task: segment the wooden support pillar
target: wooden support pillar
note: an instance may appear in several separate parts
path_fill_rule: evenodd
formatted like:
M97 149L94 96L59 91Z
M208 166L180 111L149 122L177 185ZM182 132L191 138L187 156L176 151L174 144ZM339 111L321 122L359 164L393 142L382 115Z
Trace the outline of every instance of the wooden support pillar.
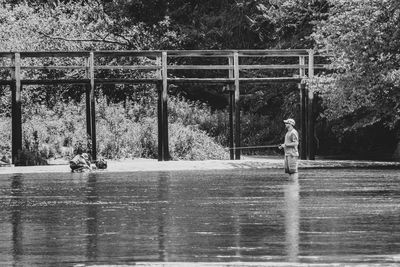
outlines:
M167 52L162 52L161 59L161 72L158 73L161 75L161 81L158 85L158 161L167 161L170 159L169 148L168 125L168 118L167 107L168 93L167 70Z
M235 115L235 101L234 88L232 84L228 84L229 90L229 139L230 155L230 159L233 160L235 159L235 144L234 139L235 133L234 135L235 123L235 119L234 121ZM229 69L229 78L233 78L234 76L234 72L233 68L234 64L233 61L233 57L229 57L228 60L229 66L233 69Z
M234 52L234 79L235 77L234 86L234 92L235 120L235 147L240 147L241 145L241 141L240 134L241 130L240 123L240 106L239 101L240 97L239 76L239 61L238 52ZM235 159L239 161L241 154L241 149L235 149Z
M85 85L85 89L86 109L86 128L87 138L91 138L92 134L91 135L92 129L91 124L92 126L91 119L91 110L90 106L91 106L90 94L91 90L91 86L90 82L86 84ZM85 68L86 66L85 73L85 78L86 78L90 80L90 57L86 58L85 59Z
M299 74L300 78L304 78L305 76L305 68L303 67L305 64L305 56L300 56L299 59L299 65L301 66L299 70Z
M234 116L235 112L234 103L235 103L234 98L234 93L231 89L229 92L229 139L230 155L230 159L233 160L235 159L235 148L234 135L235 137L234 131L235 121L234 123L235 114ZM230 88L232 88L231 84L230 86L229 84Z
M162 79L162 55L157 57L156 62L157 66L161 67L160 68L157 72L157 77L160 81L156 84L157 94L157 112L158 132L158 161L162 161L163 159L163 152L164 148L163 141L163 132L162 130L163 126L162 119L163 121L161 100L162 98L162 86L163 88Z
M316 101L315 96L313 91L308 90L308 96L307 123L307 129L308 127L307 134L307 158L311 160L315 160L315 135L314 137L315 131L315 111ZM314 75L314 51L309 49L308 54L309 52L308 69L308 75L309 79L312 79Z
M21 164L20 159L20 154L22 150L22 104L21 99L22 101L21 94L22 89L21 80L21 66L20 53L15 53L12 59L14 67L12 71L12 79L13 81L11 85L12 95L12 111L11 109L12 115L12 163L16 165Z
M308 141L308 154L307 158L311 160L315 160L316 149L315 146L315 118L316 102L316 98L314 93L310 91L309 90L309 94L308 115L308 129L309 127L308 134L309 132Z
M86 73L90 81L88 85L86 85L86 117L87 135L90 139L90 145L92 161L97 159L97 148L96 125L95 101L95 92L94 69L94 54L95 53L91 52L89 57L86 62L89 63L85 66L87 67Z
M163 161L164 150L163 137L163 117L162 98L162 82L158 82L160 83L157 83L157 91L158 95L157 102L157 111L158 119L157 117L158 127L158 161Z
M306 159L307 157L307 97L306 86L303 82L299 84L300 96L300 147L300 158L302 159Z

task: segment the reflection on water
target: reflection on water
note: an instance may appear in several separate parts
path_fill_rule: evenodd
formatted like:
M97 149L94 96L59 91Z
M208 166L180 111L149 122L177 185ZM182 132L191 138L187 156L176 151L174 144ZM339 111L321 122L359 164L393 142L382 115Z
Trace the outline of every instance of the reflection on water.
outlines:
M294 262L398 262L400 231L400 183L397 171L383 170L333 170L325 173L317 170L302 172L299 181L291 181L279 170L234 170L228 171L181 172L96 173L0 175L0 257L2 265L26 265L53 266L61 263L126 264L142 261L261 261Z
M165 219L168 217L169 193L169 176L164 173L159 173L158 176L157 191L158 207L157 211L158 229L158 245L159 261L168 261L168 256L166 244L167 239L165 226L169 222Z
M87 212L86 218L87 232L87 239L86 256L89 261L97 261L97 251L98 229L98 211L99 207L95 204L99 199L96 187L96 175L92 173L88 174L86 189L86 196L87 202L86 206Z
M11 189L10 196L11 194L10 203L11 211L12 233L12 238L13 244L12 251L14 262L19 262L20 258L23 254L23 233L22 216L23 208L26 203L23 197L23 179L20 175L16 175L11 178Z
M298 179L292 180L294 181L289 181L287 185L284 186L285 212L285 221L286 243L286 248L288 261L293 262L297 262L299 253L299 231L300 221L299 206L299 186Z

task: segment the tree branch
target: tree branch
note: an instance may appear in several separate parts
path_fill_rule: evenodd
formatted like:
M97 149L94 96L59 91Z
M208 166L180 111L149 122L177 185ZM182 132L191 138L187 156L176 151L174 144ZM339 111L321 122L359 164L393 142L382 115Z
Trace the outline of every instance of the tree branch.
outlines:
M67 38L55 36L52 36L40 31L38 31L39 34L47 38L48 38L56 40L61 40L71 42L100 42L113 44L124 45L124 46L128 44L129 43L120 42L116 41L106 40L107 37L106 37L102 39L81 39Z

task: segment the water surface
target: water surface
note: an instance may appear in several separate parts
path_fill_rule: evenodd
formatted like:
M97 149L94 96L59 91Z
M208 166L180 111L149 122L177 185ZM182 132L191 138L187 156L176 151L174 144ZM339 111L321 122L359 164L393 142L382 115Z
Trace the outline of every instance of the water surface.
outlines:
M288 180L281 170L257 170L149 172L125 173L99 172L95 173L56 173L46 174L0 175L0 257L2 265L29 266L53 266L57 264L127 264L142 261L185 261L208 262L243 261L298 262L365 262L400 263L400 177L397 170L358 170L354 169L328 170L301 170L299 182Z

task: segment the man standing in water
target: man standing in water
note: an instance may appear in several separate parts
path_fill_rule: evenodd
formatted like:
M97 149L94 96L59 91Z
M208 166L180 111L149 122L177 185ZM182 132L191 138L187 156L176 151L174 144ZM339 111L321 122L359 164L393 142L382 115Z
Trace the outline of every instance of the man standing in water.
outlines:
M285 126L287 130L284 141L284 144L280 145L278 149L284 149L284 161L285 173L288 173L290 178L294 179L298 179L298 159L299 155L298 150L299 139L297 130L295 128L294 130L295 122L293 119L289 118L289 119L284 120Z

